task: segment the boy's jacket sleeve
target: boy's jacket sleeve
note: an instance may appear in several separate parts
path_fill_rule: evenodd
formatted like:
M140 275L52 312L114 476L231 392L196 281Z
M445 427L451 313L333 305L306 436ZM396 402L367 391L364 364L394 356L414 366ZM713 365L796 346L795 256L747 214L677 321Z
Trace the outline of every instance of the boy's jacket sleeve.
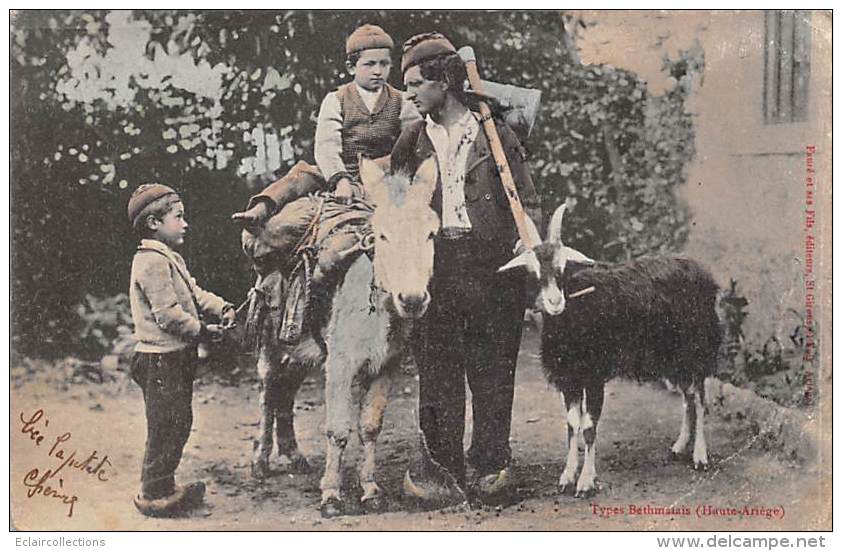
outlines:
M191 313L180 304L174 285L174 277L182 277L174 273L169 261L163 255L155 254L146 254L138 279L138 283L150 305L152 314L157 325L167 333L185 336L193 338L198 337L201 329L201 323L197 316Z
M224 308L232 305L214 293L205 290L199 287L195 279L191 277L192 287L196 296L196 300L202 314L209 314L216 317L221 317Z

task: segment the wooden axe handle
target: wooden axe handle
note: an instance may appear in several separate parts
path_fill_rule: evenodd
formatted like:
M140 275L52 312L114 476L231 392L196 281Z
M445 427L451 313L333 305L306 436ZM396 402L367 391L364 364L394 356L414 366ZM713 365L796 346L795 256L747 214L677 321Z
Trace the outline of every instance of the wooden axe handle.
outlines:
M529 232L524 209L521 201L493 118L491 109L485 101L479 101L480 112L484 130L488 139L495 162L507 197L510 205L521 243L527 248L531 248L538 244L533 242ZM483 86L478 70L475 57L471 48L465 47L459 51L464 60L469 82L472 89L479 94L483 94Z

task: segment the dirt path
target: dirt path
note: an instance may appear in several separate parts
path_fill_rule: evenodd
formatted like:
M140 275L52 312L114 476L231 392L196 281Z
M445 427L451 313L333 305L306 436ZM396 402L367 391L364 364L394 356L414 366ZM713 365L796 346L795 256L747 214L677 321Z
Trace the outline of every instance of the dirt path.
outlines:
M63 392L44 384L28 383L13 390L11 399L12 515L17 529L74 530L528 530L688 530L796 530L823 525L830 513L817 510L818 473L762 450L739 422L709 417L707 432L713 467L706 473L695 473L687 464L671 461L668 452L680 424L680 398L662 388L615 381L608 385L604 414L599 427L597 470L603 488L595 498L583 499L557 495L555 488L567 447L563 440L563 417L558 394L545 383L538 364L536 334L528 332L519 363L512 439L515 478L518 482L518 502L500 509L406 512L400 500L400 483L414 440L417 385L412 376L402 375L393 388L378 454L381 484L392 499L388 513L373 515L354 514L331 520L320 519L318 481L324 458L322 432L324 408L320 379L307 380L295 406L300 443L315 469L309 475L292 475L276 464L277 474L262 483L250 478L249 464L257 417L257 396L253 381L233 387L199 381L196 392L194 432L186 448L179 476L187 479L202 478L209 483L208 505L188 518L169 520L146 519L135 511L130 499L137 488L145 431L141 393L126 380L103 386L77 385ZM57 468L61 463L55 452L62 447L86 459L96 449L98 459L107 454L105 482L78 470L64 469L59 475L63 495L77 495L72 518L63 500L38 494L28 499L23 481L30 469ZM697 517L697 508L702 506L776 508L778 517L740 515ZM633 514L631 506L687 507L690 515ZM27 420L41 407L45 415L32 426L45 436L40 445L22 430L21 413ZM359 450L355 439L349 450L345 476L351 494L358 492L353 469ZM622 508L622 512L606 517L594 512L594 506ZM50 456L48 452L58 436L72 433Z

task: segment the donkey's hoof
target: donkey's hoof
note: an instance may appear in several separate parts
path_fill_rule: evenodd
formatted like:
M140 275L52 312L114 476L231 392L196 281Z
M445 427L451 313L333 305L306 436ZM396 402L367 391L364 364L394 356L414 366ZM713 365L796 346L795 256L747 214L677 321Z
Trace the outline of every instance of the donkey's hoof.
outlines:
M251 462L251 473L253 478L260 480L262 480L269 477L271 473L269 466L268 461L264 459L258 459Z
M361 504L366 514L372 514L384 512L388 507L388 502L386 498L383 494L375 494L375 495L362 499Z
M330 497L320 504L320 513L323 518L333 518L344 514L344 504L338 497Z

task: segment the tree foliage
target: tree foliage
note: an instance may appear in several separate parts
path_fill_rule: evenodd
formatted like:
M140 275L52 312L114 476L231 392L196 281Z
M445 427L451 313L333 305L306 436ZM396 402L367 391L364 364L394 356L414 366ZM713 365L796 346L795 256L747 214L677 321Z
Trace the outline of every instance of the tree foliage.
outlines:
M85 294L113 295L126 290L134 240L124 216L130 191L142 182L157 181L175 186L184 196L192 228L185 254L201 283L233 300L243 296L251 278L239 248L238 231L227 219L273 173L281 173L299 159L311 160L316 113L323 95L349 79L344 64L344 37L359 24L367 22L383 25L398 44L413 34L437 29L458 45L474 45L484 78L540 89L544 95L536 126L527 144L533 175L548 211L566 199L575 207L566 219L565 239L593 257L610 260L681 248L686 236L688 214L673 194L693 153L692 124L684 108L685 91L681 86L661 97L651 97L636 74L606 66L582 66L570 52L562 12L267 11L24 11L16 14L12 27L12 124L13 334L19 347L46 352L72 346L80 324L74 313ZM390 79L401 88L397 68Z

